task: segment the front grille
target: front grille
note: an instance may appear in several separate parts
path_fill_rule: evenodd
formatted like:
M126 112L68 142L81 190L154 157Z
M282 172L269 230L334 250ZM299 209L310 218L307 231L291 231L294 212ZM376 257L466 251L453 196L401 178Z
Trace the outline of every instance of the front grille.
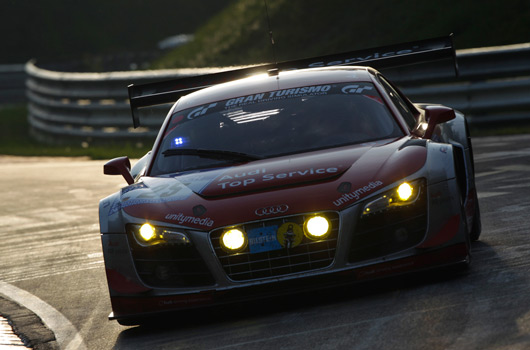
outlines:
M206 265L193 245L188 246L164 244L147 247L143 247L136 244L134 238L130 237L129 241L131 246L131 250L135 267L140 278L144 284L153 287L168 288L205 286L214 284L214 280Z
M294 247L275 249L267 251L252 253L248 245L241 253L227 253L220 245L220 237L224 230L213 231L210 236L211 242L222 266L228 276L233 280L239 281L272 277L285 275L318 269L324 268L332 264L335 254L339 225L339 215L334 212L319 213L326 216L331 223L331 232L324 240L314 241L304 236L300 244ZM307 214L273 219L241 225L245 232L261 228L278 227L285 223L295 223L303 227L304 221L315 214Z
M410 206L392 209L381 213L360 217L356 228L353 233L349 257L349 262L357 262L380 257L407 249L415 246L422 242L426 234L427 222L427 214L426 191L423 187L420 196L416 202Z

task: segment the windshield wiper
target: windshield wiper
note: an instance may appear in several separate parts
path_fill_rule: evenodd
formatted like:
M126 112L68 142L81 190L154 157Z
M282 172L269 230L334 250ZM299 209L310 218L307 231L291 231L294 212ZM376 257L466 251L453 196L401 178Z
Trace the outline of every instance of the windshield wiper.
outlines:
M192 155L204 158L217 159L239 160L244 161L250 161L263 159L264 157L261 156L226 150L204 149L193 149L181 148L179 149L168 149L162 152L163 156L188 155Z

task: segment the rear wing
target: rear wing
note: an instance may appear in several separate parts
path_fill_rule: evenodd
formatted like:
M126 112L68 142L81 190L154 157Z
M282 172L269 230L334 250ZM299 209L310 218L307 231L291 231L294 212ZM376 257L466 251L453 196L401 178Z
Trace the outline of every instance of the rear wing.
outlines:
M136 129L140 124L138 109L145 107L174 102L181 97L194 91L218 84L247 77L253 75L263 73L275 74L279 71L293 70L306 68L345 65L364 65L379 69L408 65L438 60L453 59L455 74L458 75L458 69L452 35L443 37L380 47L342 53L262 65L210 74L181 78L158 82L142 84L133 84L128 87L129 97L133 120L133 124Z

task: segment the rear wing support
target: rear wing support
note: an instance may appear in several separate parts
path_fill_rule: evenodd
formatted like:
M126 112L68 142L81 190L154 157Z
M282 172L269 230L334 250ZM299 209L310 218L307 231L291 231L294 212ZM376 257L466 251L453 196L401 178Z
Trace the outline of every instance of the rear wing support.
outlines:
M308 68L347 65L364 65L379 69L389 68L439 60L453 59L455 73L458 77L458 67L453 42L453 35L448 36L368 49L352 51L342 53L262 65L210 74L151 83L141 84L133 84L128 86L129 97L133 120L133 126L137 128L140 124L138 109L145 107L174 102L183 96L195 91L214 85L262 73L301 69Z

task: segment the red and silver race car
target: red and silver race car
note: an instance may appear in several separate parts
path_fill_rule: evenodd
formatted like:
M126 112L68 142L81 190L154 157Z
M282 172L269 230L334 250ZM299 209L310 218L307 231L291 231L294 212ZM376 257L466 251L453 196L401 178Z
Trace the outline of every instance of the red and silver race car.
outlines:
M124 176L129 185L100 202L100 229L107 277L113 312L109 317L129 325L138 317L160 312L215 305L359 281L454 264L468 264L470 256L470 241L478 239L480 232L480 216L475 185L471 144L464 116L450 108L438 105L414 104L374 68L356 65L360 60L351 57L365 57L365 64L382 67L454 55L451 39L442 38L381 48L375 54L353 53L251 68L166 82L131 86L129 91L135 126L139 123L138 108L177 100L167 115L151 152L131 168L127 157L114 159L105 165L105 174Z

